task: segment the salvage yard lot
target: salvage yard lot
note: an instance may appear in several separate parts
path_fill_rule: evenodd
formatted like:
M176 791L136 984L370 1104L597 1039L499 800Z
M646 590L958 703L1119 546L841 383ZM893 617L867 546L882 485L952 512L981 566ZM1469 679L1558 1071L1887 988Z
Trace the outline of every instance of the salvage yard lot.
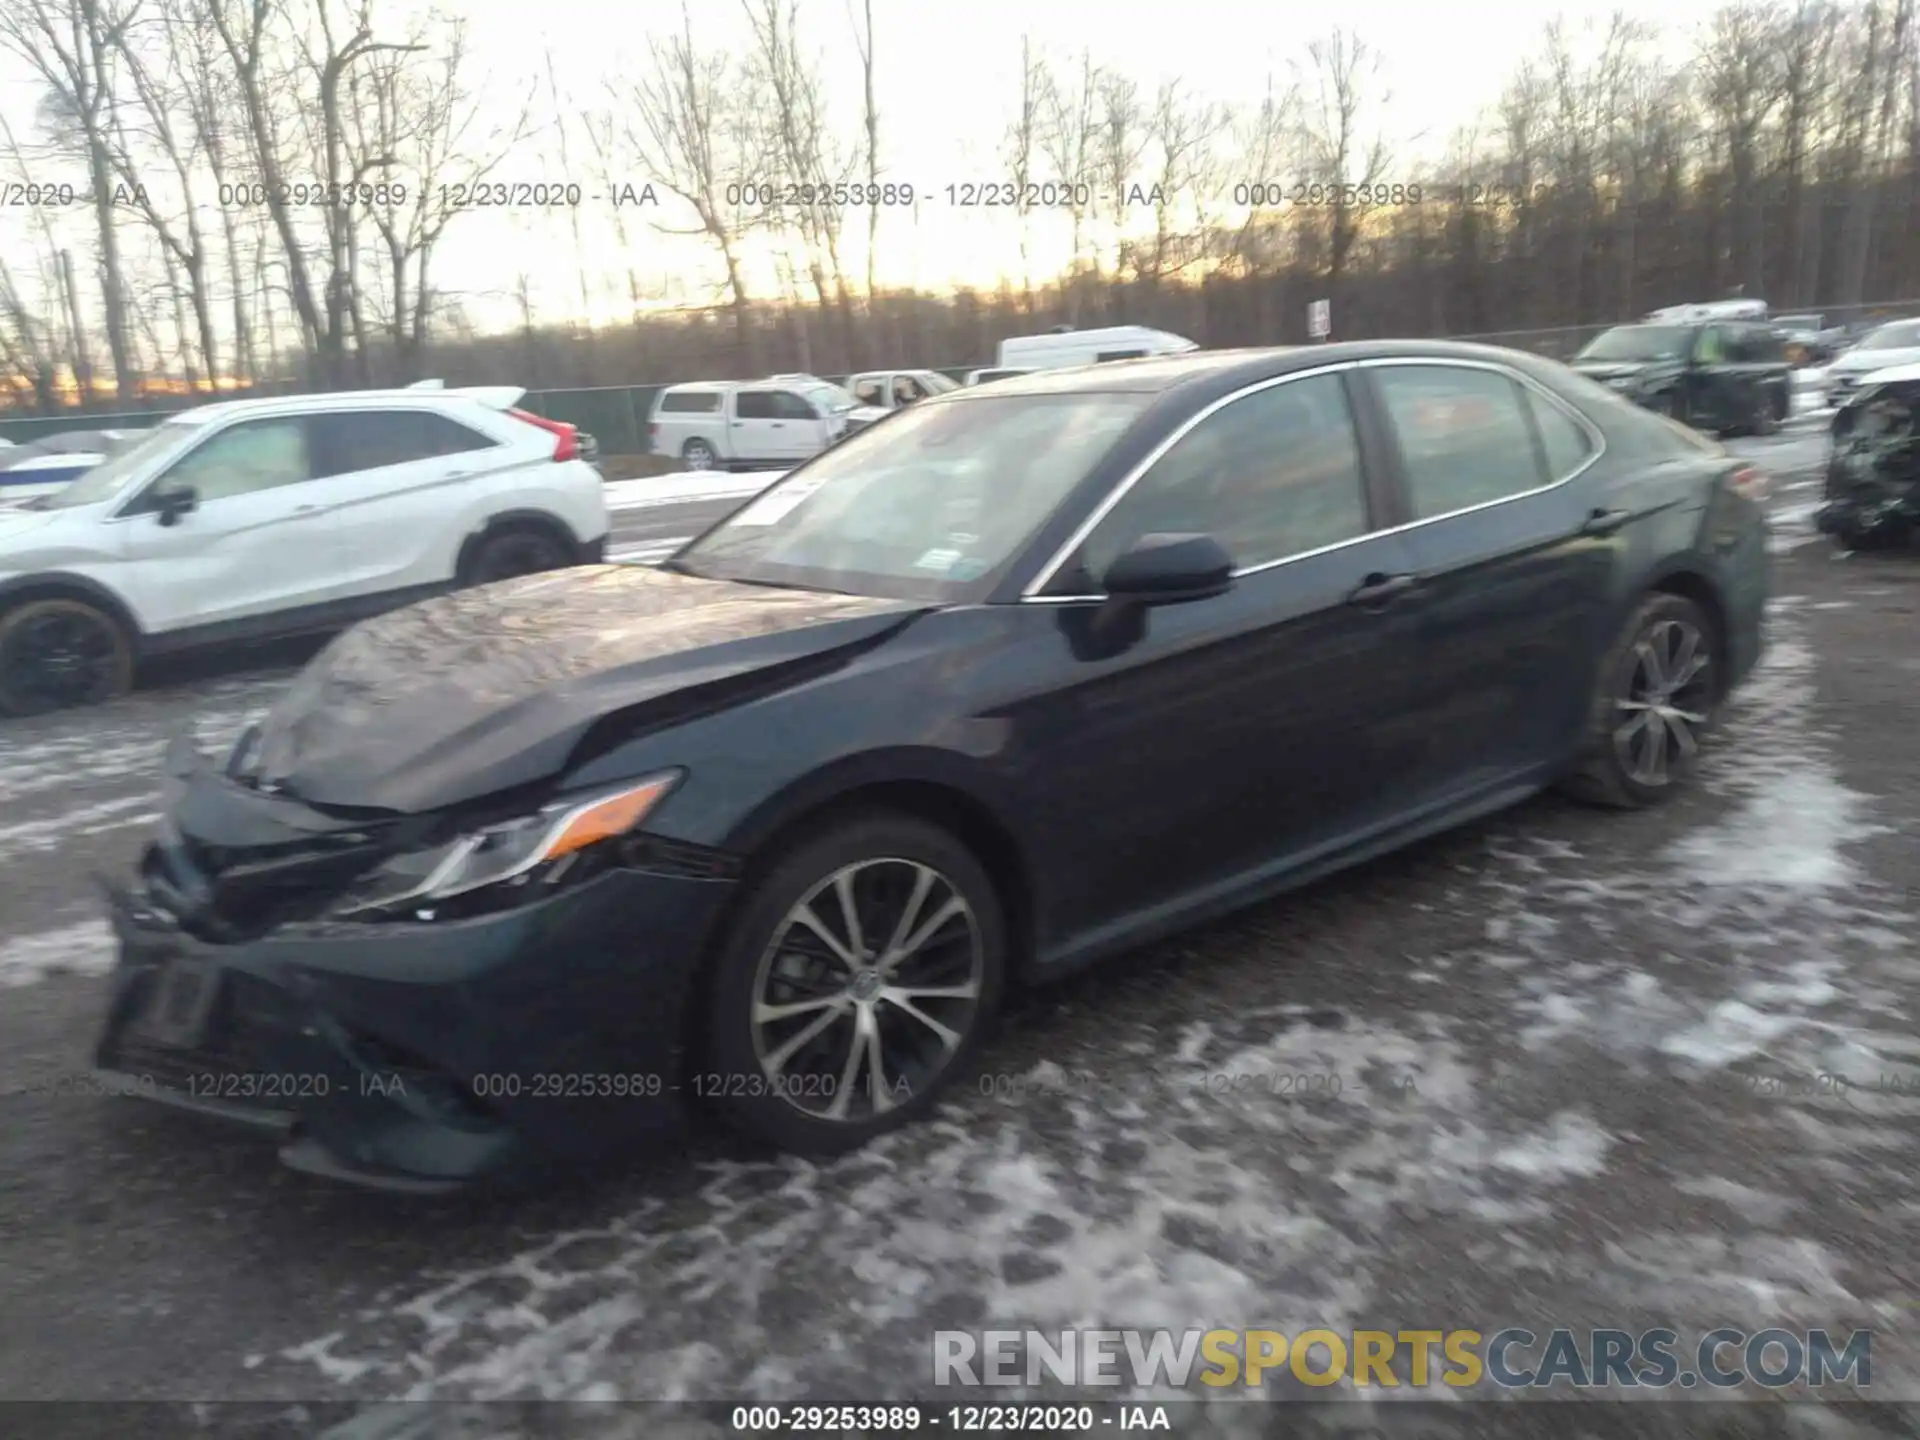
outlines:
M1028 998L936 1121L828 1166L765 1159L716 1140L535 1196L403 1201L346 1192L275 1168L270 1144L130 1101L61 1092L83 1069L111 952L86 875L128 864L154 817L157 756L171 728L190 719L216 744L270 697L286 670L185 678L98 711L6 726L0 739L0 1397L371 1401L388 1398L926 1399L934 1328L991 1326L1568 1327L1873 1327L1875 1399L1920 1399L1909 1319L1917 1290L1920 948L1920 747L1914 740L1920 560L1833 554L1805 531L1820 435L1806 429L1738 445L1775 473L1778 566L1768 654L1731 711L1699 791L1654 813L1604 814L1550 797Z

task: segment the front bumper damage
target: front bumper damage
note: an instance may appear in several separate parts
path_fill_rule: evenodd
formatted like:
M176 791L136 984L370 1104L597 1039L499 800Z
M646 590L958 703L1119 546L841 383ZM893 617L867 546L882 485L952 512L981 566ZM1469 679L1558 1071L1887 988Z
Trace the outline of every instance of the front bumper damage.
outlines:
M1823 491L1823 503L1813 518L1817 529L1856 549L1907 544L1920 530L1920 382L1897 382L1876 386L1873 392L1837 412L1832 425L1832 445Z
M262 1129L280 1139L280 1159L293 1168L384 1189L433 1191L628 1151L680 1129L686 1116L681 1079L683 1026L698 958L733 886L671 857L613 869L538 902L457 920L364 922L305 918L220 938L180 912L181 851L209 853L176 835L151 846L135 885L109 887L108 910L120 950L94 1063L123 1089L194 1112Z

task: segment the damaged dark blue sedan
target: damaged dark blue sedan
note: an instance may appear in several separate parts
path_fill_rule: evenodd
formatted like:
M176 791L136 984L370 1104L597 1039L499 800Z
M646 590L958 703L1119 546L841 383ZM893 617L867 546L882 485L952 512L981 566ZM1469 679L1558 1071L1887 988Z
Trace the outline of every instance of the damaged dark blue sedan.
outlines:
M97 1063L148 1094L271 1129L290 1165L367 1184L430 1189L636 1149L702 1111L783 1149L832 1154L921 1115L977 1052L1003 994L1505 806L1553 783L1615 807L1652 804L1684 787L1717 709L1759 655L1767 578L1762 476L1712 443L1538 357L1453 343L1379 342L1145 359L1021 377L924 401L782 478L657 569L581 567L449 595L365 623L332 642L222 760L177 749L164 825L111 905L122 951Z

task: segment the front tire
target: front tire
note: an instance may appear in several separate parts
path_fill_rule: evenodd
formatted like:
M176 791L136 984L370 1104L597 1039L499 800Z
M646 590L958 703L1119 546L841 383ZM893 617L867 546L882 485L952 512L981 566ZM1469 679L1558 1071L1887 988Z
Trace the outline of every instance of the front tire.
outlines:
M466 586L476 586L566 567L572 562L561 543L547 531L520 526L498 531L480 541L469 558L462 579Z
M785 1151L825 1156L851 1150L928 1112L940 1092L968 1067L997 1010L1005 981L1007 944L1003 906L988 875L971 851L945 830L908 816L877 811L838 822L786 850L751 888L719 953L706 1019L705 1058L698 1089L731 1127Z
M134 659L131 637L109 613L79 600L52 598L26 602L0 616L0 715L21 717L103 702L125 693L133 685Z
M1643 601L1602 663L1585 749L1577 768L1562 782L1565 790L1580 799L1617 808L1644 808L1670 798L1694 779L1701 742L1712 727L1720 692L1718 669L1722 650L1715 625L1702 607L1683 596L1656 592Z

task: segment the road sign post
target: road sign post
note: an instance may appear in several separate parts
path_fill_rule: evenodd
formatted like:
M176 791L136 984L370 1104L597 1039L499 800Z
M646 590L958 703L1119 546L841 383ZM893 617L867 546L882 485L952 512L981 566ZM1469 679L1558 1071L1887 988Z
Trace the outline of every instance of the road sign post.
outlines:
M1308 329L1310 337L1315 340L1325 342L1331 335L1330 299L1321 299L1310 302L1307 308Z

